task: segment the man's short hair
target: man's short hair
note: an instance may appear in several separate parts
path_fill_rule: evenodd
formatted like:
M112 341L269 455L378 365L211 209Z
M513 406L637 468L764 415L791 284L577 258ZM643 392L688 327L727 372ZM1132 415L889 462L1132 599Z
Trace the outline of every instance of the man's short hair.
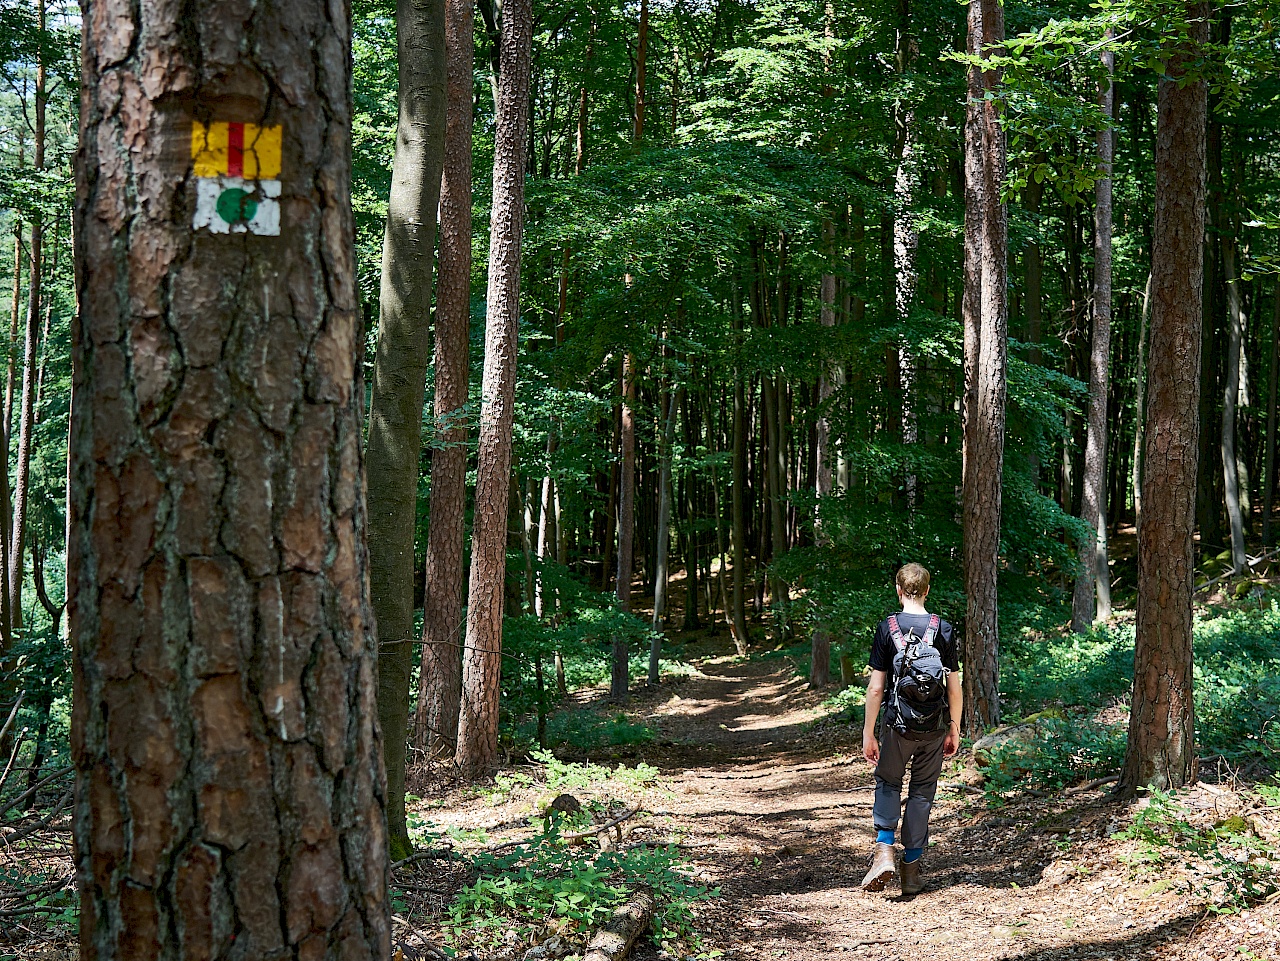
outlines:
M902 566L898 571L896 577L896 584L904 595L912 597L922 597L927 594L930 584L930 572L920 564L912 562Z

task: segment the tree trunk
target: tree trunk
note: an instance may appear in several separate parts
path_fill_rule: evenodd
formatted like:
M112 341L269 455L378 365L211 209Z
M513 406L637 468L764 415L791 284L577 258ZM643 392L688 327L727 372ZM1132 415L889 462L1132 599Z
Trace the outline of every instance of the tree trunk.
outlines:
M1081 545L1079 557L1082 568L1074 587L1072 629L1080 633L1087 631L1094 620L1106 620L1111 614L1110 583L1107 544L1106 460L1108 433L1107 409L1110 387L1111 304L1112 296L1112 183L1113 135L1111 125L1114 101L1114 51L1104 47L1102 59L1107 72L1099 87L1099 108L1108 125L1097 134L1097 154L1100 176L1095 188L1094 270L1092 305L1092 330L1084 473L1081 517L1090 526L1091 534ZM1103 43L1112 41L1113 31L1108 28Z
M1000 121L1000 70L970 71L971 107L976 115L966 125L966 172L979 179L972 192L966 188L966 203L978 201L980 213L973 218L966 212L966 283L978 279L980 294L975 298L966 290L965 346L967 407L964 420L965 450L963 486L964 567L967 601L964 659L965 722L970 733L999 723L997 583L999 556L1007 358L1007 211L1001 199L1005 172L1005 143ZM1003 9L998 0L972 0L970 7L970 47L986 56L995 55L1004 37Z
M631 587L634 559L636 452L635 411L637 400L636 374L632 354L624 355L622 370L621 450L620 491L618 509L618 546L616 594L621 610L628 613L631 609ZM612 641L611 694L614 698L625 698L629 689L628 643L625 636L615 635Z
M467 440L466 409L469 383L469 346L472 245L472 138L474 69L474 8L472 0L446 0L445 31L447 64L445 153L440 196L440 232L435 327L434 429L436 441L431 460L429 531L426 548L423 647L416 721L417 747L434 755L451 756L456 746L461 690L460 638L463 615Z
M406 857L410 849L404 806L404 785L414 631L414 542L425 377L430 358L429 325L436 224L444 151L445 115L444 0L398 0L396 13L399 74L397 94L399 113L383 254L378 337L373 373L367 457L371 594L379 631L379 712L388 782L388 822L392 858Z
M833 489L833 478L828 410L833 394L832 379L824 362L818 381L818 414L816 424L815 492L818 502L817 512L814 517L815 539L819 546L829 546L829 541L822 524L821 513L822 499L829 496ZM810 685L818 688L825 687L830 681L831 634L824 623L817 623L811 635L811 654ZM835 306L836 278L833 272L824 272L821 279L820 298L820 324L829 330L835 326ZM828 218L823 225L825 253L829 271L834 270L835 244L835 226Z
M1277 410L1277 389L1280 371L1280 282L1278 282L1273 297L1273 314L1271 336L1271 358L1269 374L1265 460L1263 499L1263 528L1262 535L1264 550L1272 545L1272 515L1276 482Z
M68 599L75 688L71 739L77 779L74 831L82 958L299 957L386 959L391 949L384 791L375 684L376 637L369 597L361 444L363 335L356 284L350 199L350 27L331 5L310 0L282 0L245 17L205 0L184 7L190 32L159 29L134 7L101 8L85 3L75 237L79 312L72 319L73 402L70 447ZM207 200L225 176L248 188L218 210ZM207 146L215 137L232 146L220 152Z
M501 64L495 148L485 347L466 635L463 654L463 695L456 756L460 769L474 776L491 770L497 761L507 515L512 450L527 131L529 99L532 22L531 0L506 0L501 22Z
M1138 340L1138 360L1136 376L1135 427L1130 484L1134 507L1134 529L1140 525L1142 509L1141 486L1143 474L1143 460L1145 453L1145 433L1144 424L1147 372L1147 357L1151 295L1151 275L1149 271L1143 295L1142 310Z
M748 482L746 434L747 422L745 387L745 374L739 361L733 371L731 520L732 580L732 604L731 619L734 642L739 656L745 656L748 643L745 596L746 538L746 490ZM737 282L732 287L733 302L732 311L735 334L735 345L741 350L743 321Z
M898 145L894 184L895 215L893 221L893 246L896 323L900 332L894 369L896 383L889 403L901 402L901 442L913 446L918 441L918 419L915 404L916 365L906 327L916 295L919 279L917 264L919 233L913 210L917 175L915 159L916 119L913 109L895 109L895 122ZM915 68L917 45L910 35L910 0L898 0L895 62L900 80ZM904 493L908 509L914 511L917 498L917 476L909 471L904 477Z
M1236 249L1234 236L1225 236L1220 239L1224 276L1227 287L1228 313L1228 332L1225 383L1224 387L1220 445L1224 476L1224 491L1229 523L1233 572L1242 573L1247 565L1241 504L1241 489L1236 452L1236 413L1240 387L1240 376L1244 323L1239 280L1236 268Z
M665 620L668 583L668 561L671 515L671 458L677 410L676 393L665 389L660 395L659 408L662 414L658 472L657 521L655 539L655 581L654 608L651 621L652 630L659 633L665 625ZM657 684L657 662L661 641L655 638L650 656L649 679L650 684Z
M1196 779L1192 692L1192 600L1194 553L1193 537L1199 433L1198 407L1200 380L1206 143L1207 83L1202 77L1187 79L1208 38L1209 3L1197 0L1186 4L1187 39L1174 47L1159 85L1155 161L1156 181L1152 269L1152 302L1142 522L1138 534L1138 590L1134 684L1127 749L1120 790L1131 795L1142 784L1163 789L1178 788Z
M23 592L24 542L30 481L30 466L33 438L36 359L42 293L43 215L38 209L31 215L27 312L19 434L14 486L12 522L8 530L8 560L6 569L9 585L8 621L11 634L21 628L23 623L22 596ZM34 95L34 168L38 175L45 167L46 68L42 46L36 55L36 77ZM43 44L46 26L46 0L37 0L37 26ZM6 444L5 471L7 467L8 448Z

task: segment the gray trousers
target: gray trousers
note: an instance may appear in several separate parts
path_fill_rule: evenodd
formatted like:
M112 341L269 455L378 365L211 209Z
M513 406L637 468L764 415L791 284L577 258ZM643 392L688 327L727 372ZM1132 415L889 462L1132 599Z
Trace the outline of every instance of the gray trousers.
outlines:
M922 740L910 740L902 737L886 723L881 729L880 757L875 770L876 787L873 814L876 830L896 830L901 815L902 819L901 843L905 849L927 847L929 817L944 759L945 731ZM902 795L903 778L909 767L911 773L905 815L902 811Z

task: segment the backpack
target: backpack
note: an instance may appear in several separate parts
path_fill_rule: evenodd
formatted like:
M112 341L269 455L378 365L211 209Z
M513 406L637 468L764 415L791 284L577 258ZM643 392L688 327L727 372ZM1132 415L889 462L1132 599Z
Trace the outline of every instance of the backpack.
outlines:
M904 635L895 614L887 619L896 652L893 663L893 679L888 691L885 720L900 736L915 740L922 739L946 729L948 722L947 679L949 672L943 663L940 651L933 644L940 628L940 618L932 614L924 638L917 637L914 632Z

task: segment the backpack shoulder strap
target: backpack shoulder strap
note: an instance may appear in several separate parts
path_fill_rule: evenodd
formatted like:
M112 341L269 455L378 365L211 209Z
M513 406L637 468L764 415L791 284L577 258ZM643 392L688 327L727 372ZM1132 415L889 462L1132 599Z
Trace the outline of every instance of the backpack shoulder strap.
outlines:
M929 623L923 642L927 645L934 646L934 641L940 630L940 617L936 614L932 614Z
M888 624L891 636L896 649L900 652L905 651L906 647L906 642L896 616L891 614L888 619Z

